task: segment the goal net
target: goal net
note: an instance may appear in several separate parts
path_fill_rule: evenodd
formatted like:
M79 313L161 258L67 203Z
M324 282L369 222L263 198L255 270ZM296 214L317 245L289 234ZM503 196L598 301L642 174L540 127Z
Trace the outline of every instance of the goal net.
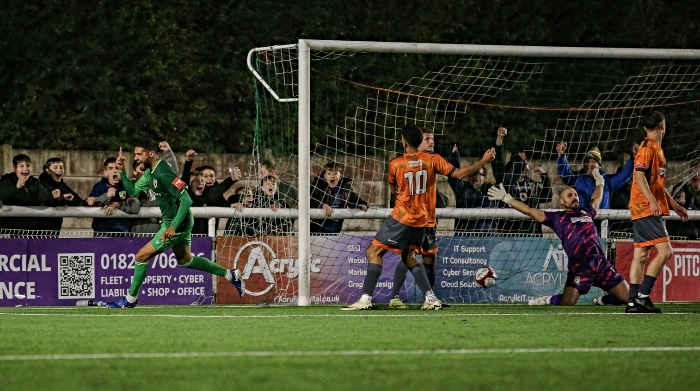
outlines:
M257 224L255 230L234 232L218 239L219 261L242 270L248 287L243 302L292 303L350 303L359 298L367 264L364 252L392 206L386 178L389 160L403 153L400 130L406 123L428 128L435 136L434 152L461 166L476 162L488 148L497 147L497 160L463 182L438 178L438 188L447 204L437 210L438 252L434 269L436 295L447 302L522 302L533 296L560 293L566 280L567 260L558 238L541 225L484 198L482 183L504 183L516 198L541 209L557 209L559 191L585 172L590 159L597 160L618 191L607 195L599 223L604 245L622 273L627 273L632 252L631 229L627 207L634 145L642 142L644 135L640 119L652 109L665 114L669 128L662 143L668 162L667 187L690 200L700 184L697 173L700 162L697 126L700 119L700 57L697 51L502 47L484 46L303 41L299 44L253 49L248 56L255 86L256 116L255 147L251 155L248 183L251 187L276 187L266 182L257 167L273 164L278 179L275 212L289 215L289 219L255 216L251 210L230 222ZM700 252L695 242L683 242L682 258L670 261L654 293L656 300L683 301L697 299L700 266L696 260ZM393 278L398 256L388 252L373 301L382 304L398 293L403 301L417 303L424 300L409 272L400 291ZM493 267L500 277L495 287L483 289L474 282L474 271L483 266ZM694 222L669 221L670 234L679 240L697 239ZM220 283L218 302L229 303L241 301ZM311 211L310 228L303 225L305 208ZM332 206L332 216L326 217L323 204ZM603 293L595 288L582 301ZM297 205L303 220L293 219ZM344 180L332 177L338 171Z

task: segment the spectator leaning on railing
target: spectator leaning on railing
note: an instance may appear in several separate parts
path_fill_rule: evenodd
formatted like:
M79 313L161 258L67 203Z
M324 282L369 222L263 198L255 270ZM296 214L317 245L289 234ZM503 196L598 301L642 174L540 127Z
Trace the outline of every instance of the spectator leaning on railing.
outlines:
M110 216L118 209L126 213L137 214L140 209L140 204L138 198L129 198L121 180L120 174L116 167L116 158L108 158L104 163L103 177L101 181L95 184L87 201L88 205L95 205L103 208L105 215ZM92 228L98 235L109 233L109 236L119 236L124 234L130 232L131 224L130 219L108 218L93 218Z
M44 166L44 170L39 177L40 182L51 194L51 199L47 205L52 207L63 206L78 206L84 204L84 200L74 191L67 185L63 179L64 171L64 163L60 158L55 157L47 160ZM52 236L57 236L61 229L63 221L62 217L54 218L41 218L44 229L53 231Z
M0 200L6 205L29 206L40 206L47 205L51 200L51 193L45 188L41 184L39 180L31 175L32 169L32 162L30 156L23 154L19 154L13 157L13 172L3 175L0 179ZM43 230L48 229L42 225L42 220L34 218L22 218L12 217L10 218L0 218L0 229L31 230Z
M342 229L343 219L332 219L333 209L341 209L350 208L359 209L366 211L368 206L367 202L354 192L351 186L352 179L342 176L343 165L332 161L324 165L322 172L317 176L311 186L311 208L316 209L322 208L325 211L326 219L313 219L311 222L311 232L320 233L340 233Z

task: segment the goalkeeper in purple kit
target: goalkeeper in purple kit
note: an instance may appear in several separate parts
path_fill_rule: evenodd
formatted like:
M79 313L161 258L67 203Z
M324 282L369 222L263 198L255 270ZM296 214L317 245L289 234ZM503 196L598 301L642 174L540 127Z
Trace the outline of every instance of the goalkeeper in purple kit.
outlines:
M177 175L173 168L166 161L159 159L157 143L148 140L134 146L134 160L139 164L144 164L144 174L135 182L129 179L125 167L125 158L120 149L116 164L126 191L132 198L143 191L152 190L162 214L162 225L151 241L147 243L137 252L133 279L127 296L105 305L112 308L130 308L136 306L138 294L148 272L148 260L172 247L178 263L182 267L200 270L224 277L233 284L242 297L244 289L240 270L228 270L205 258L196 256L191 253L191 236L194 220L190 208L192 201L187 192L187 185Z
M559 202L565 211L555 212L545 212L539 209L532 208L521 202L513 199L505 190L502 185L489 188L488 195L490 200L500 200L522 213L553 229L562 242L563 248L568 257L568 273L563 294L536 297L529 300L529 305L575 305L581 295L588 293L592 286L599 287L610 294L601 299L603 304L623 304L627 301L629 285L606 258L605 253L600 242L597 229L593 221L598 211L603 195L604 179L597 168L593 172L596 187L591 197L590 205L579 210L579 196L574 188L568 187L560 192Z

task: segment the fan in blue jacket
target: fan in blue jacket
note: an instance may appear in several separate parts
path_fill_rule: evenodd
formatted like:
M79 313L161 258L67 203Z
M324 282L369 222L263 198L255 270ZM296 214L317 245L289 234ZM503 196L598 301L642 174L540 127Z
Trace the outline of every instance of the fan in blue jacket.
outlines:
M578 172L574 172L569 164L565 154L567 143L563 142L557 145L556 149L558 154L557 165L557 170L560 177L567 186L574 187L579 196L580 204L580 208L586 208L590 203L591 196L595 188L595 182L591 174L594 169L598 167L605 181L600 209L609 209L611 206L611 196L614 191L624 186L627 182L632 177L634 165L634 157L639 147L639 144L634 144L631 157L622 168L620 172L613 175L608 175L601 169L602 155L597 146L588 151L584 159L583 167Z

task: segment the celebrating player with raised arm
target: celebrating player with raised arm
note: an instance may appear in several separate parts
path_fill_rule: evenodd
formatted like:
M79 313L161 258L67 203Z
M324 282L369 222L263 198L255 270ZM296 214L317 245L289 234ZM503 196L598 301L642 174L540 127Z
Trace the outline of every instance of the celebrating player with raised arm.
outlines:
M173 168L166 162L160 159L157 154L158 148L156 142L148 140L136 145L134 149L134 160L139 164L143 163L145 171L141 177L135 182L128 178L128 174L125 169L125 158L120 147L116 163L126 190L129 196L133 197L144 191L150 189L155 193L157 202L162 214L162 222L161 227L154 237L137 252L133 279L127 296L106 305L112 308L127 308L136 306L139 292L147 273L149 260L158 254L172 248L180 266L204 271L224 277L233 284L242 297L244 289L240 270L228 270L203 257L193 256L190 250L191 244L191 232L194 222L190 208L192 201L186 190L187 186L177 175Z
M426 226L435 212L436 180L436 173L460 179L469 175L493 160L496 156L493 148L487 151L479 163L464 168L456 169L439 155L419 151L418 148L423 140L423 133L417 125L405 125L401 131L403 145L406 153L392 160L389 165L388 181L393 191L397 193L396 203L390 215L384 222L374 239L366 251L368 266L362 289L363 294L359 300L342 310L363 310L372 308L372 296L382 271L383 255L388 251L399 253L402 261L414 276L417 285L426 297L422 309L433 310L441 308L441 303L435 296L431 288L424 269L416 257L414 250L420 247L424 239Z
M628 284L607 259L598 236L598 232L593 220L598 211L603 195L604 180L598 169L594 169L593 174L596 187L591 196L590 205L583 209L579 209L579 195L573 187L567 187L560 192L559 201L564 210L560 212L547 212L534 208L514 199L507 193L502 184L488 190L489 200L500 200L522 213L553 229L562 242L564 250L568 257L568 273L563 294L537 297L529 300L529 305L575 305L581 294L586 294L592 286L600 287L614 297L607 304L622 304L626 301L629 289Z

